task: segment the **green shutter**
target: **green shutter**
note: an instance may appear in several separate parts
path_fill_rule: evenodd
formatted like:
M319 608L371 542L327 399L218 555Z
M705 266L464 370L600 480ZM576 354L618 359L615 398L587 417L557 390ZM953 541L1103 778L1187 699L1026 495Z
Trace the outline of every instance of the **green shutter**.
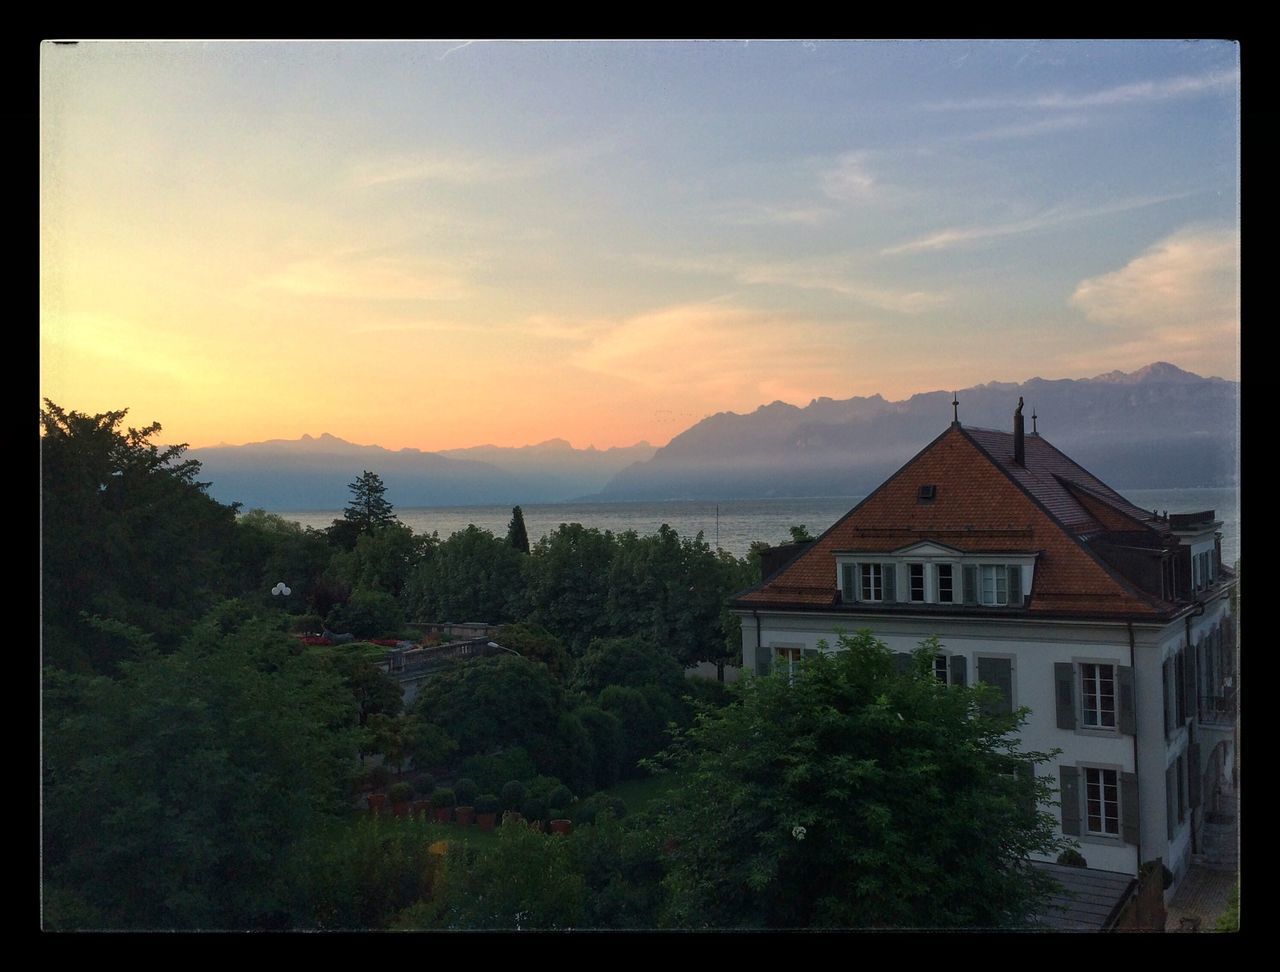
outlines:
M770 674L771 668L771 649L763 646L757 646L755 671L757 675L766 676Z
M986 706L986 713L991 715L1012 713L1013 707L1012 678L1012 659L979 657L977 661L977 681L990 685L999 689L1002 695L1001 699Z
M914 660L912 654L901 652L894 653L895 672L900 675L906 674L911 671Z
M1076 766L1059 765L1062 832L1067 835L1078 837L1081 833L1079 771Z
M882 573L882 583L883 601L890 602L897 600L896 589L896 565L892 563L885 563L881 565Z
M1138 799L1138 783L1136 774L1121 772L1120 777L1121 831L1123 842L1137 846L1140 842L1140 823Z
M1023 599L1021 587L1021 579L1022 573L1021 566L1008 566L1008 600L1009 606L1015 607L1019 607L1023 606Z
M956 654L949 657L950 684L954 685L967 686L967 660L964 655Z
M1057 728L1062 729L1075 730L1077 723L1074 690L1075 679L1073 663L1054 663Z
M1177 785L1176 764L1166 769L1166 809L1167 839L1171 841L1174 837L1176 814L1176 793Z
M1201 780L1200 743L1191 743L1188 748L1188 783L1189 805L1193 810L1199 807L1201 803Z
M1134 690L1133 669L1128 666L1115 666L1118 716L1118 728L1121 733L1129 735L1136 735L1136 719Z
M855 565L851 564L842 564L843 599L844 603L852 603L857 600L856 591L856 576Z
M1035 764L1029 761L1019 761L1017 773L1024 788L1024 795L1023 809L1029 816L1036 812L1037 804L1035 788Z
M963 604L968 605L976 605L979 599L978 594L978 573L976 565L964 565L962 569L963 587Z
M821 652L816 648L804 648L802 651L802 657L806 659L815 657Z

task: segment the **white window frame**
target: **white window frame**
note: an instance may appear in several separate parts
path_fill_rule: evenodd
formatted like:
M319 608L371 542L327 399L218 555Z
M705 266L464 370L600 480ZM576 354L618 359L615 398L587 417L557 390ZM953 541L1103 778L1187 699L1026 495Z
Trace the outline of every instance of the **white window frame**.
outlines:
M956 597L957 579L963 576L957 564L949 562L937 563L935 598L935 603L946 604L955 604L960 603ZM942 574L942 568L946 568L948 572L947 583L949 598L944 601L941 596L943 587Z
M1123 809L1121 805L1121 771L1113 767L1081 765L1082 782L1081 791L1083 800L1082 815L1082 833L1091 838L1110 840L1121 840L1123 835ZM1099 813L1095 816L1101 829L1094 829L1095 814L1090 809L1095 786L1097 788ZM1106 811L1109 804L1114 805L1114 816L1109 816ZM1109 801L1107 797L1108 789L1113 793L1114 799ZM1114 830L1106 829L1109 822L1114 823Z
M928 603L927 569L924 562L910 560L907 564L907 587L908 599L910 603ZM913 574L918 568L919 574L919 586L920 598L915 597L916 586Z
M979 596L978 603L983 606L1005 607L1009 605L1008 590L1008 571L1010 567L1018 565L981 563L978 567ZM988 574L991 578L991 599L988 600Z
M865 561L858 564L858 588L859 600L867 602L883 602L883 573L884 565L880 562L869 562Z
M1095 732L1119 733L1119 718L1116 670L1118 666L1114 661L1081 661L1076 663L1079 705L1079 728L1084 731ZM1090 722L1088 717L1090 712L1085 700L1091 695L1095 704L1094 711L1096 722ZM1110 709L1111 725L1105 724L1105 709L1102 703L1109 697L1110 701ZM1101 690L1104 683L1102 668L1110 669L1105 678L1110 684L1109 696ZM1090 694L1086 687L1091 680L1095 689ZM1091 673L1085 669L1093 669Z

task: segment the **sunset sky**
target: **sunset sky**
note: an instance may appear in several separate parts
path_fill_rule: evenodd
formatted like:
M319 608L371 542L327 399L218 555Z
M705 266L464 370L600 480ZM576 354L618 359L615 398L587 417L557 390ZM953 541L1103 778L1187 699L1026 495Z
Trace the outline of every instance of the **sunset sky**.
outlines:
M713 412L881 393L890 398L993 380L1081 377L1167 360L1196 373L1239 379L1239 66L1237 46L1220 42L749 42L661 43L85 43L41 48L41 393L66 408L89 412L128 407L132 423L162 422L164 441L203 446L330 433L355 442L428 449L533 443L556 436L600 448L646 440L656 445Z

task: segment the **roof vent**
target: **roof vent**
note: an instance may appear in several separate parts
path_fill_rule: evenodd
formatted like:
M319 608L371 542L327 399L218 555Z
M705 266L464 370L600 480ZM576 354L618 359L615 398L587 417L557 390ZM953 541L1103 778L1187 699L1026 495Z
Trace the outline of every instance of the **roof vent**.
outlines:
M937 490L937 486L933 484L926 484L918 486L918 492L917 497L919 502L931 502L936 498Z

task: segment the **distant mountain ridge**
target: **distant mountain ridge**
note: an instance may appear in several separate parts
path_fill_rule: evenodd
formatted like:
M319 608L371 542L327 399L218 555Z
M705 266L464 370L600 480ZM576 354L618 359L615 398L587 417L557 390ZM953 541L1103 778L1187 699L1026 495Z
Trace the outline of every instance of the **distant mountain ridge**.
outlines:
M377 472L388 486L387 499L401 507L551 503L585 499L603 501L839 496L867 493L945 429L952 419L952 391L931 391L895 403L878 394L841 400L819 398L802 407L776 401L747 414L721 412L701 420L658 449L644 442L628 447L575 449L562 438L516 448L488 445L431 452L350 443L329 434L191 450L215 499L278 510L338 509L350 499L347 487L365 468ZM1195 375L1162 361L1129 373L1115 371L1090 378L993 382L958 390L959 419L964 425L1011 430L1014 405L1022 395L1028 433L1034 425L1047 440L1115 488L1231 486L1238 480L1239 382Z
M856 495L868 492L946 428L952 419L952 392L934 390L894 403L878 395L840 400L816 398L803 408L777 401L746 414L722 412L702 420L658 450L650 460L622 471L595 499L634 500ZM1238 473L1239 382L1198 376L1163 361L1129 373L1116 371L1086 379L1031 379L1022 383L991 382L958 391L958 414L962 425L1012 430L1012 413L1019 396L1024 397L1028 433L1034 424L1045 438L1115 488L1219 486L1235 484Z
M306 433L296 440L277 439L237 446L224 445L190 450L188 456L202 462L201 480L210 482L210 494L219 501L277 510L334 509L343 507L351 497L346 486L367 469L379 473L387 487L387 499L401 507L545 503L571 499L600 490L620 469L653 456L654 448L646 443L603 450L574 448L562 438L519 448L486 446L430 453L413 448L389 450L377 445L358 445L324 432L316 438Z

